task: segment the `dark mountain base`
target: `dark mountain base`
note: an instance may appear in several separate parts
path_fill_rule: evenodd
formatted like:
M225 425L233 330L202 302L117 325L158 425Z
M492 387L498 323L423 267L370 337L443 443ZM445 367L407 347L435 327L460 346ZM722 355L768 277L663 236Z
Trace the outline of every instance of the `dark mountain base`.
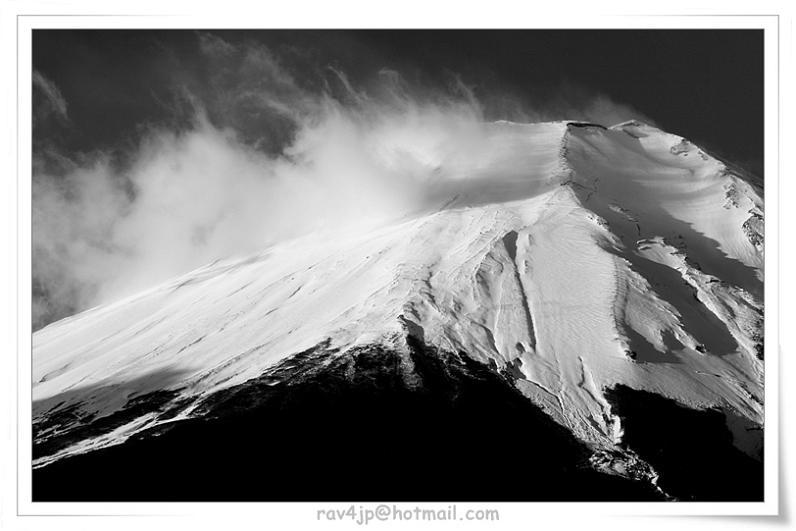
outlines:
M681 501L762 501L764 483L763 462L748 456L734 446L724 413L717 410L692 410L655 394L619 386L607 392L607 398L612 404L614 412L621 417L625 432L623 442L656 470L660 476L658 484L663 491ZM762 431L757 427L754 434L762 438Z
M662 496L647 483L604 474L589 467L590 450L513 388L510 379L465 356L436 351L410 337L410 356L376 347L363 347L339 356L325 344L287 359L258 378L211 395L198 406L201 416L146 431L120 445L65 459L33 471L34 501L597 501L662 500ZM711 431L724 426L692 426L693 414L655 396L645 397L639 411L637 392L621 388L613 395L627 427L628 444L664 474L662 483L686 499L716 499L729 494L736 500L742 491L719 485L728 474L704 478L699 468L689 480L688 466L675 463L684 449L676 437L660 438L665 458L657 458L655 422L686 438L714 437ZM735 472L739 456L731 453L716 455L715 462ZM700 487L692 490L688 481L697 481ZM735 480L748 478L745 468ZM686 421L685 429L672 427Z
M393 500L397 501L500 500L656 500L661 496L645 483L599 473L588 467L589 450L535 407L503 377L467 357L438 352L416 343L410 357L376 347L365 347L338 357L322 346L290 358L257 379L213 395L200 406L205 416L143 433L121 445L62 460L33 471L34 500L38 501L228 501Z

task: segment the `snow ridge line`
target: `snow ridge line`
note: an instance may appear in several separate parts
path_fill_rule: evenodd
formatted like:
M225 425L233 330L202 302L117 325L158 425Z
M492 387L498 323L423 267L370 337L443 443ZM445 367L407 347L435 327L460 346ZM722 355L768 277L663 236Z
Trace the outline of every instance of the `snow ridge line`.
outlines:
M520 267L517 261L517 245L518 235L517 231L511 231L503 236L503 243L512 261L513 265L514 275L520 291L522 307L523 307L529 334L530 346L535 350L537 341L533 321L532 313L530 309L527 292L520 271Z

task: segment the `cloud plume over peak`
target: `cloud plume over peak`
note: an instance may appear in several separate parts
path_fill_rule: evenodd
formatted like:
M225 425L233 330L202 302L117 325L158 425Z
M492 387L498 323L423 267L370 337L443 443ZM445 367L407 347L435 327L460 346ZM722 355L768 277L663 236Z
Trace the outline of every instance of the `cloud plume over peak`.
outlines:
M232 43L208 32L197 34L198 68L204 75L178 77L173 84L174 110L185 116L145 126L132 146L119 147L124 156L113 150L65 154L43 141L34 156L33 194L34 272L34 328L98 303L110 301L219 258L256 252L271 244L312 231L366 227L422 209L448 163L479 155L486 121L503 118L530 121L567 118L615 122L643 116L600 95L538 109L517 97L487 92L453 74L443 86L406 81L399 72L386 66L357 81L336 65L314 64L298 49L290 49L285 57L259 43ZM41 112L67 117L67 103L54 83L37 73L33 82L45 95Z

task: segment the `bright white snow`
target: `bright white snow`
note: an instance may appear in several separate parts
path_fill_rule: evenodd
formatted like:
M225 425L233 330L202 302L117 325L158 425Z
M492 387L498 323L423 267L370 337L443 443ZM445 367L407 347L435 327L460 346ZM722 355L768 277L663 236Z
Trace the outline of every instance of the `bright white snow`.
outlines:
M682 138L633 122L609 128L555 123L521 125L503 122L489 125L489 139L478 157L468 156L439 168L440 181L429 190L431 208L365 234L318 233L272 247L255 256L213 263L137 295L54 323L34 334L33 371L34 422L68 394L66 405L82 401L84 410L110 414L134 396L160 389L180 389L183 397L198 396L254 378L275 362L330 338L335 347L382 341L404 349L405 320L419 325L426 343L469 355L518 376L517 388L594 449L610 449L621 438L622 430L602 392L616 383L661 394L695 407L726 406L753 421L762 424L763 364L754 354L761 338L763 255L744 225L756 211L762 217L763 203L758 191L720 162ZM119 441L158 420L151 414L95 441L69 448L63 455Z

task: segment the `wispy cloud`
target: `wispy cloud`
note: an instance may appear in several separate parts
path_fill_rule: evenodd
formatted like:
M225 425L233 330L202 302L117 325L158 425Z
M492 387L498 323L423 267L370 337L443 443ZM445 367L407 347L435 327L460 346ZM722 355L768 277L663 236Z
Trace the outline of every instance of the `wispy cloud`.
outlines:
M63 158L59 164L39 164L33 178L34 284L34 322L37 327L64 315L136 291L218 258L255 252L268 245L315 229L338 230L375 224L423 207L431 187L450 158L477 157L486 121L499 113L491 103L499 100L514 116L524 120L568 117L612 123L640 115L601 96L540 110L514 97L478 99L475 88L453 74L445 87L430 87L409 83L395 70L384 68L365 87L355 84L341 69L327 65L299 72L262 44L232 44L210 33L198 35L198 51L212 76L201 92L183 84L179 88L193 115L187 128L150 127L120 166L111 151ZM53 83L36 71L33 82L46 96L47 109L66 120L68 104Z
M68 120L67 103L61 92L58 88L55 83L50 80L37 70L34 70L32 76L33 87L43 95L43 102L36 106L36 113L34 113L34 118L39 118L54 114L62 120Z

